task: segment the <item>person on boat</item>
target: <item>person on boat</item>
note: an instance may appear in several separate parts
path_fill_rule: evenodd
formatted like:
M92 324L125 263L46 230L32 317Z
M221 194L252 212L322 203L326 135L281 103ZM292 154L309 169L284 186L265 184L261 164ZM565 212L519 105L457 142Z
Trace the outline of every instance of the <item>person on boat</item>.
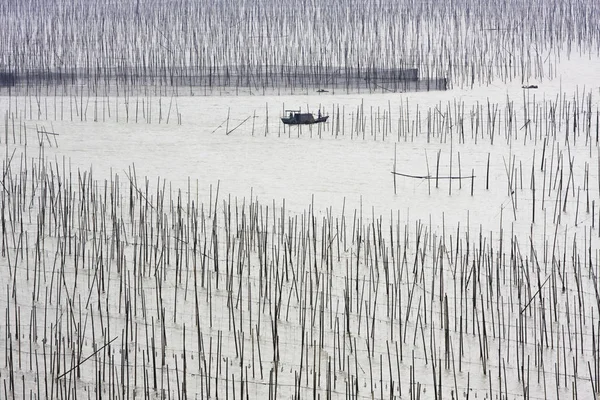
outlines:
M318 117L320 120L321 116L321 111L319 108L318 113Z

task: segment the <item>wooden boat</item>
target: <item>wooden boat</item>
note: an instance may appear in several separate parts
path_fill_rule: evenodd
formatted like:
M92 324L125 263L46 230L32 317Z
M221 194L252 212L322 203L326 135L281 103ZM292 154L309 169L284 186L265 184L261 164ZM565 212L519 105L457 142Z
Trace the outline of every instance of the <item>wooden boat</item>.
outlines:
M316 118L312 113L303 113L298 110L285 110L286 113L289 113L287 117L281 117L282 122L287 125L303 125L319 123L326 122L329 116L323 116L319 113Z

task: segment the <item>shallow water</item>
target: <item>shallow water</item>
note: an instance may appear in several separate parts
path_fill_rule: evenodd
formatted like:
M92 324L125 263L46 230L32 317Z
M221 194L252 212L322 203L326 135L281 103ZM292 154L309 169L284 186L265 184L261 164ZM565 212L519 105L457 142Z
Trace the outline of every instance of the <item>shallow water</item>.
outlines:
M360 217L362 234L373 232L380 215L384 231L398 229L409 249L407 265L397 260L389 272L371 259L377 250L358 263L356 252L369 246L351 237L331 269L306 270L307 283L328 276L329 291L304 288L315 305L297 299L292 283L281 283L291 318L280 321L280 397L292 396L297 372L305 374L300 389L308 397L312 392L315 365L321 360L321 372L336 350L336 328L310 320L327 335L323 347L303 347L313 365L300 366L302 310L317 315L321 303L326 318L343 317L346 284L368 287L352 290L351 334L343 337L345 352L357 345L351 364L337 369L335 397L345 397L351 375L359 375L359 396L371 397L371 383L377 396L382 383L388 393L391 380L400 379L406 397L411 367L426 399L433 397L431 348L444 358L443 295L447 295L451 325L461 316L466 323L462 372L456 374L458 392L484 398L505 384L510 397L520 397L525 390L518 378L515 357L527 357L531 398L559 398L572 395L575 381L582 399L592 397L586 362L593 363L593 346L598 310L594 310L599 226L591 223L598 215L584 210L585 196L598 200L600 164L595 118L588 138L583 127L567 140L560 131L550 134L545 116L533 117L527 132L525 112L537 102L577 103L584 122L586 96L590 94L593 115L597 115L600 90L588 82L600 82L596 61L565 61L563 73L556 80L540 82L538 90L525 90L517 83L426 93L344 95L335 93L287 96L231 96L129 97L129 116L123 98L80 99L79 108L63 98L0 98L1 111L11 112L17 128L7 119L3 141L7 161L15 150L11 167L36 164L41 140L44 154L57 171L91 171L100 188L117 174L126 200L130 176L153 203L157 187L176 198L179 190L209 210L217 197L219 214L233 204L258 200L263 207L283 209L299 221L310 212L317 216L317 233L330 222L346 219L345 231L353 237L354 210ZM106 292L94 293L94 268L75 268L77 257L69 257L60 270L72 295L90 296L107 316L99 318L95 307L78 306L79 315L97 324L111 321L113 335L122 336L127 324L122 306L126 301L120 287L125 284L136 303L136 330L129 342L139 345L129 353L143 359L148 323L141 312L161 320L168 338L167 361L171 375L161 370L162 378L176 386L172 370L181 368L185 323L188 369L188 396L199 396L203 387L201 356L216 353L198 349L191 281L194 275L186 260L182 281L172 263L165 266L163 282L150 272L161 263L157 254L151 255L138 282L132 265L145 235L132 232L143 212L129 219L125 205L119 208L132 239L126 247L125 271L134 275L133 285L107 257ZM265 281L258 252L251 259L241 261L243 274L234 278L242 306L236 306L245 336L246 355L259 340L251 338L257 319L262 317L261 340L266 377L247 376L251 398L268 396L271 344L271 295L259 294ZM200 290L204 344L223 335L225 364L239 378L236 335L231 327L223 275L217 290L214 275L202 272L202 278L214 279ZM406 319L405 359L388 378L388 344L398 346L399 324L387 314L392 297L404 305L396 308ZM290 106L331 114L329 124L285 129L278 119ZM473 135L469 110L478 103L486 108L488 103L499 106L496 135ZM44 259L46 264L44 287L53 296L51 268L61 250L59 237L48 234ZM465 135L455 125L434 125L427 135L427 110L440 121L454 115L455 106L466 108ZM85 325L83 351L87 356L110 338L108 331ZM439 176L476 176L462 181L436 181L391 175L396 153L396 172L433 177L440 151ZM50 310L50 320L66 331L72 327L59 316L74 311L62 296ZM27 275L29 263L18 259L18 273L8 274L26 294L36 290ZM270 219L269 261L284 252L276 234L294 236L291 231L277 232ZM358 329L362 307L371 307L374 355L368 357L367 321ZM540 340L541 316L558 307L558 321L549 321L551 346ZM81 390L92 390L101 359L83 368ZM454 389L454 367L442 370L444 398ZM482 325L488 329L489 360L484 368L480 355ZM23 318L45 302L43 293L37 301L19 300ZM556 188L559 157L563 165L562 178L573 182L566 194ZM222 263L227 226L220 215L217 222ZM51 350L40 338L31 346L20 339L27 352ZM457 276L465 278L476 273L479 284L467 285L463 295ZM543 361L548 391L537 377L538 354ZM34 214L26 228L33 242L37 203L28 210ZM515 120L508 136L506 104L511 102ZM391 277L397 296L385 295L384 276ZM125 341L121 336L112 352L118 365ZM528 313L521 312L538 288L542 292ZM450 335L457 355L459 329L453 325ZM312 261L327 252L323 235ZM590 313L580 319L579 293ZM33 385L35 375L30 368L20 376ZM423 248L416 245L419 228L426 232ZM560 223L554 223L558 201L564 209ZM366 128L352 130L359 112ZM422 131L411 125L419 109ZM171 233L177 238L175 217L170 214ZM316 327L305 338L319 341ZM160 312L158 298L169 316L166 322ZM555 387L555 368L559 368L560 388ZM222 393L227 384L221 379L215 385ZM135 371L156 371L138 363ZM15 308L11 298L4 303L7 311ZM42 128L59 136L39 136ZM334 121L339 108L343 129ZM411 275L413 261L422 274ZM77 233L95 243L83 228ZM214 312L214 323L208 328L207 317ZM486 189L488 156L490 161L489 184ZM531 187L533 170L538 197ZM246 375L254 365L245 359ZM109 240L101 240L109 254ZM541 285L553 275L553 284ZM539 192L547 177L544 196ZM138 111L138 122L134 117L134 102ZM541 171L542 153L547 167ZM140 376L136 388L145 387ZM322 302L328 292L332 302ZM91 260L102 260L94 251ZM324 396L324 381L318 391Z

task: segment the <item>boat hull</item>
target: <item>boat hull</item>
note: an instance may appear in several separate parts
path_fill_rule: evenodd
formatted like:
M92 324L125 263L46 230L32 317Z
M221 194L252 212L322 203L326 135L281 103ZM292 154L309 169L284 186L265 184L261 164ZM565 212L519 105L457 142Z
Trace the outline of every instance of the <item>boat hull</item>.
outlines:
M304 119L300 119L293 117L282 117L281 119L284 124L289 125L307 125L319 123L326 122L329 116L323 116L318 118Z

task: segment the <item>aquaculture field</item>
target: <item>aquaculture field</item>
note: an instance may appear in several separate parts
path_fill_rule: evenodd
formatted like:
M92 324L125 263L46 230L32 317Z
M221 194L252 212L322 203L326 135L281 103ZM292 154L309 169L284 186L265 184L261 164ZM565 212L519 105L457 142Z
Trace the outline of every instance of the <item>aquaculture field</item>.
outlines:
M593 1L304 1L135 1L111 2L27 0L0 3L0 96L2 164L0 230L0 398L13 399L291 399L596 399L600 394L600 6ZM289 108L330 115L326 124L284 126L280 119Z

